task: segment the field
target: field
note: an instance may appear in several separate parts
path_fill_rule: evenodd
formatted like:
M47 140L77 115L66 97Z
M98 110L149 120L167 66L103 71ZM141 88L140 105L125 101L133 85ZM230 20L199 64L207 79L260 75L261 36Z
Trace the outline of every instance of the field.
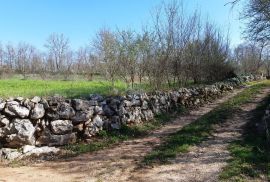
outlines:
M35 75L29 75L26 80L20 75L14 75L10 78L4 79L0 79L0 98L16 97L20 96L22 97L45 96L52 96L56 94L69 98L82 97L86 97L90 94L113 95L122 95L128 91L144 91L148 92L153 90L148 83L144 82L140 83L138 81L134 83L134 87L129 86L123 81L119 80L115 82L113 88L110 81L106 81L104 77L98 76L94 77L93 81L88 81L83 78L76 75L71 75L68 81L64 80L60 77L43 80ZM170 86L169 88L167 84L163 84L159 90L166 90L176 88L180 87L176 84ZM190 81L184 87L194 86L194 82Z
M0 97L3 98L20 96L25 97L30 97L38 95L39 96L49 96L57 94L67 97L71 98L88 96L89 94L96 93L104 95L119 94L127 90L127 86L124 82L118 81L115 83L115 87L113 90L110 82L106 81L81 81L83 80L75 81L67 81L45 80L37 80L31 79L27 80L15 79L5 79L0 81Z

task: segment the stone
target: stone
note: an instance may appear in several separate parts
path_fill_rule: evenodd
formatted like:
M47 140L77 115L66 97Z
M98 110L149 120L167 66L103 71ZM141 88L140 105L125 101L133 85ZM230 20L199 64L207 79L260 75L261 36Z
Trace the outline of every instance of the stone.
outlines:
M17 97L17 98L13 100L20 102L21 102L25 99L22 97Z
M54 96L49 98L47 101L50 107L51 106L58 106L60 102L61 103L65 101L66 100L62 97L63 96L57 95Z
M48 112L45 112L46 117L52 120L56 120L60 119L60 118L59 114L55 111L54 112L51 108L46 111Z
M21 118L25 118L29 116L30 110L27 108L20 105L19 104L19 103L15 101L10 101L12 102L7 102L6 107L4 110L5 113L13 117L18 116Z
M42 147L35 147L31 150L26 153L25 154L23 157L26 156L30 156L34 155L37 156L49 154L56 154L61 151L59 150L61 149L59 149L55 147L44 146Z
M97 94L90 94L89 98L91 99L89 100L94 100L98 102L100 102L104 100L104 99L101 95Z
M84 124L77 124L79 125L75 125L73 128L74 131L81 132L84 130Z
M10 116L14 116L13 117L17 115L13 112L11 111L10 111L8 107L12 106L13 105L19 105L19 103L15 101L8 101L6 104L6 108L4 109L4 113Z
M10 121L4 116L1 116L0 119L0 127L4 127L9 125Z
M160 102L163 106L164 105L166 104L166 100L165 96L161 96L160 98Z
M2 99L0 99L0 111L1 111L5 108L6 102Z
M98 115L94 117L93 120L93 124L94 124L99 128L101 128L103 126L104 122L100 116Z
M48 101L42 98L40 102L41 105L42 103L45 110L49 108L49 103L47 102Z
M25 145L34 145L35 141L35 137L34 135L35 131L35 127L33 125L30 120L26 119L19 119L15 118L10 124L9 135L6 136L7 146L10 147L19 147Z
M29 152L33 150L35 148L37 148L33 145L26 145L22 147L22 150L24 154Z
M16 149L4 148L0 150L1 158L3 158L9 160L14 160L18 158L23 154Z
M71 133L73 129L72 121L68 120L54 120L56 121L52 121L51 124L51 128L53 133L56 134L61 135Z
M89 105L92 106L98 106L98 102L95 100L89 100Z
M75 133L66 134L62 135L55 135L51 133L48 129L46 129L42 132L44 133L37 139L36 144L38 146L44 145L51 146L60 146L70 144L72 144L76 142L77 137Z
M0 128L0 139L2 139L2 140L6 138L6 137L9 133L10 128L8 127L4 127ZM1 142L0 141L0 143L1 143Z
M139 100L133 99L132 102L132 106L141 106L141 101Z
M29 110L34 108L35 104L36 103L31 102L29 99L25 99L23 103L23 107L24 106L29 109Z
M121 128L121 124L119 116L113 116L111 119L111 128L114 129L120 130L119 129Z
M36 103L36 104L40 102L41 100L41 98L37 96L36 96L30 100L32 101L30 102Z
M131 101L125 100L124 99L124 103L123 101L125 107L131 107L133 105Z
M87 101L80 99L73 99L71 102L73 107L74 107L76 111L82 111L86 110L90 107L90 103Z
M60 104L57 110L58 116L59 114L60 119L68 119L72 118L75 114L75 112L73 108L67 103L64 102Z
M192 103L195 105L201 104L199 103L201 102L200 99L196 98L198 99L194 99L196 100Z
M75 115L75 117L74 115L71 119L73 124L75 125L88 121L93 115L94 111L93 110L91 111L77 111Z
M94 113L97 114L102 115L103 114L103 110L102 107L98 106L95 106L94 109Z
M144 110L146 110L150 107L148 107L148 102L147 101L143 101L142 104L141 108Z
M45 110L43 104L41 104L37 103L31 111L30 118L32 119L36 119L34 120L38 119L41 119L45 114Z
M104 113L104 115L109 116L113 116L115 113L116 112L112 110L108 105L104 105L102 108Z
M9 102L14 101L14 98L12 97L10 97L5 101Z
M100 130L97 126L92 123L88 123L90 124L87 124L85 129L84 132L84 136L87 138L89 138L97 134Z
M152 120L154 117L154 115L152 111L150 110L143 110L142 113L144 117L145 120L148 121Z
M112 98L108 100L109 106L115 110L117 110L121 103L121 101L119 101L123 98L119 97L114 97L116 98Z
M128 113L128 112L125 107L122 106L120 107L118 112L119 116L123 116Z
M111 128L114 129L119 130L121 127L120 123L111 123Z

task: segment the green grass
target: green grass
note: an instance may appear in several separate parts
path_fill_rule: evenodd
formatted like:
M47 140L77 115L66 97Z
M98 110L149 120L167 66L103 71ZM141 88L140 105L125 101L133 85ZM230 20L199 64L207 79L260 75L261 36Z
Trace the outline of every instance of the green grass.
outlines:
M219 106L215 109L200 118L194 122L186 126L181 130L171 135L166 139L164 143L156 148L145 157L143 163L147 165L150 165L154 163L158 163L160 164L168 162L169 159L174 158L180 153L187 152L191 146L194 146L202 142L208 138L214 130L213 125L221 123L232 116L236 112L239 110L239 106L246 103L251 100L252 97L260 90L264 87L270 86L270 81L264 81L257 84L254 84L247 89L242 92Z
M140 91L149 92L154 90L147 82L135 83L133 88L131 88L131 85L128 85L124 82L119 80L115 82L114 89L110 81L106 81L101 77L95 76L93 81L88 81L84 80L78 76L73 78L73 80L65 81L60 79L56 76L59 80L54 80L50 79L46 80L42 80L38 77L29 75L27 79L23 79L21 75L15 75L8 79L0 79L0 98L16 97L20 96L22 97L45 96L43 97L51 96L57 94L68 98L83 97L87 96L91 94L95 93L103 95L120 95L124 94L128 91ZM179 85L173 85L169 88L167 84L163 84L161 90L169 90L179 88ZM190 83L185 86L195 86Z
M59 94L59 95L71 98L87 96L92 93L96 93L104 95L109 95L114 94L110 82L106 81L66 81L44 80L31 80L9 79L4 80L0 80L0 97L4 98L20 96L25 97L30 97L38 95L39 96L51 96L55 94ZM126 91L126 84L118 80L115 84L115 89L117 89L120 93Z
M270 156L269 147L267 144L266 135L258 134L256 130L255 121L259 120L262 118L266 108L269 104L270 100L269 96L262 104L258 106L254 112L254 115L246 127L244 135L243 140L239 140L232 142L229 146L229 150L233 158L228 161L228 165L224 169L220 176L220 181L246 181L250 178L258 178L258 179L262 176L266 176L267 180L270 181Z
M71 151L76 155L83 153L96 151L99 150L109 147L120 142L132 139L141 137L145 136L150 133L149 132L161 127L168 122L169 122L179 114L185 112L185 110L183 109L178 109L178 110L171 113L166 114L166 113L158 115L153 120L139 125L129 126L122 126L120 130L105 131L105 130L101 131L95 139L89 143L83 143L73 144L65 147L66 150Z

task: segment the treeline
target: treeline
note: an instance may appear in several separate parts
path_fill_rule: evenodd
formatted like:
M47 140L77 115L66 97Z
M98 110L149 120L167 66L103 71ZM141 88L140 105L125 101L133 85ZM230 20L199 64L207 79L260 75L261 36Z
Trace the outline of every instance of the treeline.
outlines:
M20 73L26 76L28 74L39 74L41 78L46 79L47 75L60 74L66 79L73 74L83 75L87 79L91 80L94 74L103 75L106 79L112 81L112 86L117 79L121 79L132 86L137 82L146 82L156 89L166 83L170 86L175 85L182 85L188 83L191 79L194 83L207 82L211 82L234 76L235 71L246 73L258 73L262 65L262 52L259 46L254 44L241 45L231 52L228 35L218 29L217 26L209 22L202 22L200 13L196 11L192 14L187 15L183 9L183 5L174 1L167 4L163 4L157 9L153 15L152 27L144 27L142 31L138 32L131 30L120 30L114 31L106 28L102 28L90 44L75 51L71 50L69 39L62 34L55 33L50 35L45 44L46 52L41 52L32 45L25 43L20 43L16 46L9 44L0 46L0 61L1 75L6 75L13 72Z

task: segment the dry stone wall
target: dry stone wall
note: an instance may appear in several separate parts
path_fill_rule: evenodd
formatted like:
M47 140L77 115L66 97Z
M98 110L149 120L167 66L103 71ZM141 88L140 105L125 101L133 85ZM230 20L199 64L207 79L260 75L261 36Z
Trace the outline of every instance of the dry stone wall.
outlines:
M181 88L178 90L164 92L158 91L151 93L129 94L122 96L104 97L100 95L90 95L89 99L68 99L58 96L51 97L46 99L37 96L31 99L27 99L20 97L16 98L0 99L0 140L2 147L16 148L27 145L40 146L57 146L75 143L79 138L86 139L95 135L101 130L105 129L109 130L114 129L118 129L123 125L130 125L145 122L153 119L155 115L172 110L178 107L190 107L197 106L214 99L226 92L231 91L236 87L241 85L244 82L251 81L256 78L250 76L248 77L239 77L230 79L224 82L220 82L212 85L190 88Z

